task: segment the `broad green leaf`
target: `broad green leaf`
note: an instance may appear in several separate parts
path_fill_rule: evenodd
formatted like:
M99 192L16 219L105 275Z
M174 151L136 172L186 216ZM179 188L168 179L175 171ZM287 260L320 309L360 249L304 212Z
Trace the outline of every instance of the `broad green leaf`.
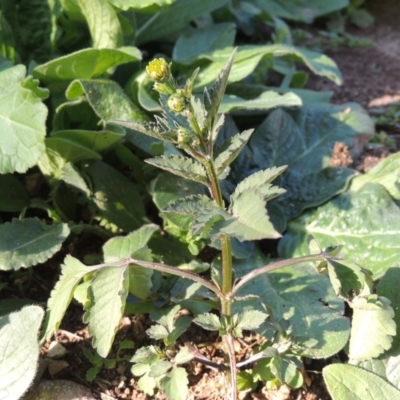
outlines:
M174 359L174 362L177 364L184 364L192 360L194 357L193 353L185 347L182 347L176 355Z
M162 308L155 308L150 314L150 318L160 324L166 327L167 331L170 332L174 329L175 322L175 318L177 313L181 308L181 306L179 305L172 305L174 306L170 306Z
M74 100L84 95L96 114L101 120L106 122L112 120L126 120L130 121L143 122L148 120L147 116L133 103L130 100L119 85L115 82L110 80L92 79L80 79L72 81L66 91L66 97L70 100Z
M394 319L397 329L396 335L393 339L392 346L388 353L391 355L397 356L400 352L400 293L398 283L400 280L400 265L396 264L391 266L385 273L380 280L377 289L377 294L384 297L388 298L390 301L395 314ZM400 368L399 371L399 384L395 385L400 389Z
M93 336L92 345L96 348L99 355L106 358L110 350L121 320L128 292L129 282L128 266L121 266L119 267L105 267L96 272L92 278L88 293L89 295L89 304L85 305L86 312L84 316L84 321L89 324L89 334Z
M62 244L68 236L70 232L67 224L59 224L55 223L48 225L36 218L27 218L22 220L14 219L10 222L0 225L0 270L17 270L21 268L26 268L44 262L60 250Z
M238 302L233 305L233 312L243 312L243 310L264 310L260 303L270 308L276 320L288 319L291 326L291 336L295 342L301 349L301 355L310 358L326 358L339 352L346 344L349 338L350 326L348 318L344 317L344 303L335 294L327 277L316 272L314 266L307 264L301 264L291 267L287 267L276 270L252 280L238 292L238 298L256 294L258 297ZM256 253L255 257L251 259L236 261L234 266L237 278L269 262L265 256ZM265 328L262 326L256 331L262 335L266 335Z
M173 345L177 340L188 328L191 324L192 320L192 318L188 316L180 316L175 320L174 327L168 336L166 343L168 345Z
M154 346L148 346L140 348L135 352L135 354L130 361L133 362L143 364L147 364L149 365L154 363L160 359L160 355L157 350Z
M101 49L102 48L111 49L119 47L123 44L123 35L121 26L117 14L111 4L106 0L73 0L79 7L81 12L85 18L88 25L92 40L93 47Z
M307 65L314 73L328 78L338 84L342 84L342 77L336 63L328 57L319 53L297 47L280 44L272 45L247 45L239 46L235 58L229 78L229 82L237 82L247 77L253 72L264 57L272 58L275 57L285 57L294 62L300 61ZM198 60L203 58L213 61L200 70L196 84L196 88L199 89L211 83L218 75L220 71L227 61L232 51L232 47L227 47L224 49L220 49L203 54L198 54Z
M227 3L227 0L205 0L201 1L195 0L178 0L170 6L161 10L155 14L142 25L139 28L136 33L136 44L139 45L162 37L164 38L170 34L183 28L191 21L203 14L209 13L223 6Z
M178 39L175 44L172 55L172 59L177 62L183 64L192 64L198 57L198 55L233 46L236 32L236 26L232 23L219 23L202 28L194 29L191 31L183 33Z
M366 360L362 362L357 362L357 366L366 370L372 372L376 375L380 376L385 379L386 379L386 369L387 359L383 358L383 359L379 358L378 359L374 359Z
M60 137L50 137L45 139L46 150L42 155L38 162L38 164L43 174L51 178L60 179L64 167L69 163L76 163L85 160L97 160L102 159L100 155L86 147L66 138Z
M188 387L189 382L186 370L180 367L175 367L171 372L161 379L160 384L163 391L168 398L172 400L186 400L189 394Z
M105 262L110 262L134 256L141 249L146 246L148 242L155 232L159 230L158 226L149 224L144 226L124 237L115 237L106 242L103 248ZM134 265L129 265L129 292L141 299L146 299L150 294L153 285L151 279L154 270ZM147 261L152 261L151 255L150 257L143 257Z
M351 399L358 400L390 400L400 398L400 391L398 390L385 380L371 372L365 370L351 365L339 364L333 364L323 368L323 376L329 392L333 400L347 400Z
M10 400L19 399L31 384L35 376L39 354L39 349L37 337L38 331L40 327L44 312L41 307L30 305L17 312L0 317L0 398L3 400Z
M286 19L305 22L311 24L315 18L343 9L349 5L349 0L339 0L332 2L322 2L318 0L307 0L307 2L295 1L289 3L284 0L270 0L266 1L262 0L253 0L256 5L269 14Z
M240 314L238 318L237 327L244 330L252 330L256 329L266 320L268 316L266 313L256 310L249 310Z
M0 211L11 212L18 212L29 205L30 197L24 186L19 179L15 176L10 174L0 175Z
M144 206L138 190L132 182L113 168L103 162L95 161L85 166L84 171L90 180L94 197L93 200L103 216L109 221L115 224L120 228L128 232L138 228L143 224L145 216Z
M200 163L187 157L177 156L171 155L173 156L162 156L151 159L144 160L148 163L162 169L184 178L188 179L205 184L207 184L207 177L205 169Z
M78 260L69 255L65 259L61 269L61 275L59 280L52 291L48 303L48 307L42 340L48 340L57 331L66 310L73 297L74 290L85 275L95 270L96 268L87 267Z
M236 48L230 55L228 59L226 64L221 68L215 81L212 87L208 91L205 87L204 92L204 104L207 114L205 124L206 128L214 128L215 121L217 117L218 111L223 98L232 66L236 53ZM206 85L202 85L203 87Z
M301 98L296 94L291 92L284 94L280 94L273 91L266 91L255 98L247 100L232 94L224 94L221 104L219 108L219 112L224 113L229 113L233 115L242 116L264 114L266 110L279 107L286 107L293 106L291 107L301 106L303 103Z
M212 331L218 331L221 327L221 323L217 315L209 313L199 314L195 319L194 317L193 322L200 326L204 329Z
M397 352L397 355L388 358L386 364L386 372L384 369L384 372L383 377L387 377L387 380L398 389L400 390L400 356Z
M256 130L249 141L249 146L255 162L259 169L275 166L288 165L287 171L283 174L280 186L287 190L287 193L280 197L277 202L285 212L287 218L292 219L301 213L304 209L322 204L345 189L350 178L355 174L354 170L342 167L331 167L329 161L336 142L342 142L353 148L373 134L374 128L371 120L363 109L353 103L341 106L323 105L309 105L289 113L282 110L274 110ZM233 165L233 173L245 170L241 164Z
M133 9L138 10L145 12L153 13L159 10L160 8L168 6L174 3L177 0L108 0L112 5L123 10Z
M216 149L214 159L217 176L221 174L234 160L239 154L250 138L250 137L253 132L252 128L251 130L247 130L230 138L224 142L223 142L221 146Z
M322 248L331 246L344 245L341 254L345 259L351 260L372 272L375 280L384 274L387 269L396 264L400 263L400 257L398 235L400 231L400 210L388 193L380 184L370 182L356 192L351 191L343 194L322 206L303 215L289 224L288 231L279 244L279 253L281 257L291 257L308 254L307 237L312 234Z
M33 76L38 79L47 84L62 81L71 81L75 79L89 79L97 77L105 73L110 68L123 64L140 60L142 59L141 53L136 47L123 47L119 49L96 49L92 48L80 50L76 52L60 57L38 66L33 71Z
M382 160L373 168L366 173L358 176L353 179L350 186L350 190L356 191L369 182L375 182L385 187L385 188L395 200L400 200L400 153L395 153Z
M390 301L384 297L379 297L376 295L371 295L367 297L357 297L350 303L353 310L352 325L349 350L349 358L355 360L365 360L379 357L384 351L389 350L392 344L392 337L396 335L396 324L393 319L394 315L394 311L390 306Z
M121 140L125 135L124 133L119 133L108 130L97 131L97 132L86 130L61 130L52 133L50 137L62 138L80 145L85 147L97 153L101 152L108 149L117 142Z
M45 124L48 112L46 106L42 103L41 98L37 97L34 90L24 87L24 81L26 70L23 65L20 65L0 71L0 130L2 133L0 139L0 173L20 172L21 173L26 172L30 167L34 166L45 149L44 144L44 140L46 133L46 126Z
M147 335L151 338L156 340L160 340L164 339L168 337L168 331L166 327L162 325L157 324L152 326L148 329L146 331Z

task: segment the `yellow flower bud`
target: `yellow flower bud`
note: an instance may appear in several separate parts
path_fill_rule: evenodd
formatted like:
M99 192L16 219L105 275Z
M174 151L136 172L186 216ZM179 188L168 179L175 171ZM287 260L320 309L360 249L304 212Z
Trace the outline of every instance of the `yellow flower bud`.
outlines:
M156 59L152 61L147 65L146 70L147 73L150 78L155 81L159 81L161 82L167 80L170 76L170 72L168 63L163 59L161 57L160 59Z
M186 107L186 105L185 98L180 95L176 94L174 94L169 97L167 104L170 110L176 113L182 112Z

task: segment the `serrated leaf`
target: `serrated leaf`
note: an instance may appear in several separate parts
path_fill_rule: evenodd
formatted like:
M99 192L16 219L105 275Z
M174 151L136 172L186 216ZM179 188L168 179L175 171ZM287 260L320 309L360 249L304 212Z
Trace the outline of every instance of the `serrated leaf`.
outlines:
M209 313L199 314L195 319L194 317L193 322L200 326L204 329L212 331L218 331L221 327L221 323L217 315Z
M274 228L270 220L265 207L265 201L260 193L251 191L242 193L236 197L231 207L232 217L224 221L218 221L212 226L211 234L215 236L222 234L232 237L236 237L239 241L256 240L267 238L272 239L282 237Z
M71 81L75 79L87 79L94 78L103 74L110 68L123 64L140 60L142 57L141 53L136 47L128 47L117 49L97 49L91 48L85 49L60 57L38 66L33 71L33 76L48 84L53 82L66 81Z
M307 243L307 238L310 234L315 237L321 247L335 246L345 244L340 254L346 259L351 260L364 267L368 268L376 279L383 275L386 270L392 266L400 263L400 244L397 238L400 231L400 209L383 187L377 183L369 182L356 192L348 192L339 196L315 210L305 214L289 224L288 232L279 243L279 256L286 258L309 254Z
M48 112L46 107L33 91L23 86L23 82L26 70L24 66L20 65L0 71L0 130L2 133L0 139L0 173L4 174L12 172L26 172L30 167L34 166L45 149L44 144L44 140L46 133L46 120Z
M137 350L134 356L132 357L131 362L132 362L149 365L154 363L155 362L160 359L160 357L157 351L154 346L147 346L141 348Z
M329 392L334 400L346 400L350 399L359 400L390 400L400 398L400 391L395 388L389 383L380 377L371 372L365 370L351 365L339 364L333 364L323 368L323 376Z
M40 327L44 312L39 306L28 306L17 312L0 317L0 398L3 400L12 400L19 399L31 384L35 376L39 354L39 348L37 338L38 331Z
M86 312L84 316L84 321L89 324L89 333L93 336L92 343L93 347L96 348L99 355L105 358L109 352L122 317L128 292L129 283L128 266L121 266L119 267L104 267L95 273L91 281L88 293L89 295L89 304L85 305Z
M386 298L375 295L371 295L367 297L357 297L352 301L351 306L353 310L352 326L350 339L349 354L349 359L360 360L365 360L379 357L385 350L389 350L392 344L393 337L396 333L396 325L393 319L394 315L394 311L390 306L390 301Z
M13 219L12 221L0 225L0 270L17 270L21 268L26 268L44 262L60 250L62 244L68 236L70 232L67 224L59 224L55 223L48 225L42 222L37 218L27 218L22 220Z
M285 192L285 190L277 187L270 184L272 181L286 170L286 165L281 167L274 167L263 170L256 172L245 179L237 185L235 190L232 196L233 201L241 194L248 191L252 191L256 190L262 194L265 202L276 197Z
M244 312L239 315L238 320L236 327L237 327L244 330L252 330L256 329L268 318L267 314L257 310L250 310Z
M381 374L382 377L387 379L390 383L400 390L400 356L397 352L396 356L392 356L385 360L384 361L380 360L372 360L375 361L380 361L380 367L379 372L384 371ZM375 370L371 371L376 373Z
M150 368L151 367L147 364L136 364L131 367L131 373L136 376L141 376L148 372Z
M172 400L186 400L189 394L188 387L189 383L186 370L180 367L175 367L171 372L161 379L160 384L163 391L168 398Z
M215 157L215 162L214 160L217 176L218 176L232 163L239 154L243 148L247 143L253 131L252 129L245 131L230 138L223 142L221 146L216 149L214 159Z
M233 50L226 64L221 70L218 75L218 77L210 90L205 89L204 94L204 103L207 113L206 126L212 128L214 125L223 96L224 95L230 72L236 52L236 50Z
M154 395L154 390L156 386L156 382L155 378L149 377L148 373L145 373L138 381L138 385L141 390L147 394L147 395L152 396Z
M52 291L47 306L47 312L44 330L42 337L43 340L47 340L57 331L61 321L69 304L72 299L74 291L78 284L83 278L87 274L95 270L95 269L86 266L72 256L68 255L65 259L61 269L61 276L55 287Z
M207 177L205 169L201 164L196 161L186 157L171 155L173 156L162 156L151 159L144 160L148 163L162 169L187 179L202 183L203 184L207 184Z
M160 140L164 140L172 142L174 141L175 134L172 130L167 130L159 125L154 123L140 123L131 121L115 120L114 119L109 121L109 122L117 124L132 130L137 131L146 135Z
M149 373L150 378L151 377L160 377L166 374L172 367L172 366L171 362L163 360L161 360L151 365Z
M192 318L188 316L180 316L180 317L176 319L174 323L174 327L171 332L168 336L167 340L168 344L173 344L187 329L190 325L192 321Z
M194 358L194 356L192 352L185 347L182 347L176 355L174 359L175 364L184 364L188 362Z
M400 293L398 285L398 282L400 282L400 266L399 264L393 265L388 269L380 280L377 289L377 294L384 297L388 298L391 302L391 306L393 309L395 314L394 319L397 329L396 335L393 339L392 347L387 354L391 355L396 356L400 353ZM400 368L399 371L399 384L395 386L400 389Z
M165 339L168 335L168 331L166 327L162 325L157 324L152 326L148 329L147 328L146 332L148 335L150 337L156 340L160 340Z

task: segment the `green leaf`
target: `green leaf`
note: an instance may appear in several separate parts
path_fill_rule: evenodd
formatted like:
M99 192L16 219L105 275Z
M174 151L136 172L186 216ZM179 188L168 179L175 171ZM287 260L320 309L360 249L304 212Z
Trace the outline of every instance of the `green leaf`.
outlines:
M44 312L40 307L31 305L23 308L21 311L0 317L0 398L3 400L12 400L20 398L23 394L30 386L35 376L39 354L39 348L37 340L38 331L40 327Z
M182 347L176 355L174 359L175 364L184 364L192 360L194 357L193 353L185 347Z
M124 138L125 134L121 133L114 132L110 130L95 131L83 130L62 130L51 133L51 137L62 138L73 142L77 144L85 147L97 153L101 152L108 149L112 146L119 141Z
M89 304L85 305L86 312L84 316L84 321L89 324L89 334L93 336L92 343L93 347L96 348L99 355L106 358L110 350L121 320L125 306L126 300L128 294L129 280L128 270L127 266L121 266L119 267L104 267L95 273L91 281L88 292L89 296Z
M217 176L221 174L235 159L239 154L250 138L250 137L253 132L252 128L243 132L239 134L235 135L223 142L221 146L216 149L214 159Z
M97 160L101 159L101 156L88 148L69 140L69 139L58 137L45 138L46 150L42 155L38 162L38 164L43 174L51 178L60 179L63 169L67 163L76 163L85 160Z
M153 13L159 10L160 8L169 6L177 0L108 0L112 5L123 10L133 9L135 10L139 10L143 12Z
M48 307L44 329L42 337L43 340L48 340L57 331L61 321L69 304L72 299L74 291L78 284L83 278L87 274L95 270L95 269L86 266L72 256L68 255L65 259L61 271L61 276L54 289L52 290L51 295L48 301Z
M62 244L68 236L70 232L67 224L57 224L47 225L36 218L28 218L21 220L14 219L10 222L7 222L0 226L0 270L19 270L21 267L26 268L44 262L60 250Z
M383 366L383 372L382 377L386 378L387 376L387 380L398 389L400 390L400 355L396 355L396 356L389 357L386 363L386 369L385 371L385 366Z
M0 139L0 173L4 174L11 172L26 172L28 169L36 164L40 156L44 151L44 140L46 133L46 126L45 124L48 112L46 107L31 89L24 87L24 81L26 69L23 65L20 65L0 71L0 130L2 133Z
M218 331L221 327L221 323L217 315L209 313L199 314L195 319L194 317L193 322L200 326L204 329L212 331Z
M337 353L345 346L348 341L350 329L350 324L348 318L343 316L344 310L344 303L335 294L327 277L316 272L314 266L309 264L299 264L292 267L287 267L276 270L252 280L248 283L237 293L237 297L253 296L253 298L239 302L233 304L233 313L240 313L246 310L264 310L261 303L268 307L272 312L276 321L287 319L291 326L291 337L300 348L302 356L319 359L329 357ZM256 253L254 258L235 261L234 266L237 278L269 262L265 256ZM268 335L263 325L256 331L262 335ZM259 297L254 299L254 293Z
M239 315L238 320L236 327L237 327L243 330L252 330L256 329L268 318L267 314L257 310L250 310L244 312Z
M285 190L277 187L270 184L273 180L285 171L286 166L281 167L274 167L259 171L253 174L246 178L236 186L237 187L232 195L232 199L235 200L242 194L250 191L254 193L255 192L259 192L263 197L264 201L268 201L276 197L285 192Z
M80 10L87 22L92 39L93 48L105 48L110 49L120 47L123 43L123 37L121 25L117 15L114 9L107 0L73 0L79 6Z
M229 83L237 82L249 76L256 68L263 58L281 57L285 57L294 62L302 61L312 71L317 74L328 78L338 84L342 84L342 77L336 63L328 57L319 53L297 47L280 44L272 45L248 45L238 46L232 70L229 76ZM225 48L198 55L198 59L205 59L213 61L207 66L202 68L198 76L195 88L199 89L209 84L218 76L219 72L228 60L232 51L232 47Z
M153 364L152 364L149 372L149 376L152 377L160 377L164 375L172 368L172 364L169 361L161 360Z
M384 297L388 298L391 302L391 306L393 309L395 314L394 319L397 329L396 335L393 339L392 346L388 353L395 356L400 353L400 292L398 287L398 283L400 280L400 265L393 265L388 269L382 277L377 287L377 294ZM395 385L400 389L400 378L399 380L399 384Z
M186 157L171 155L173 156L162 156L151 159L144 160L148 163L162 169L177 175L200 183L207 184L207 177L205 169L201 164L196 161Z
M236 32L236 24L230 23L221 23L208 26L204 28L193 29L192 31L186 32L179 37L175 44L172 55L172 59L178 63L190 65L192 63L197 59L199 54L204 54L215 50L233 46Z
M208 91L205 87L204 92L204 105L207 112L207 117L205 122L205 126L213 129L215 122L221 102L223 98L232 66L236 53L236 48L230 55L228 60L224 67L219 70L218 76L212 87ZM206 85L202 85L203 87Z
M359 400L390 400L400 398L400 391L395 388L385 380L371 372L365 370L351 365L337 364L333 364L323 368L323 376L329 392L334 400L346 400L350 399Z
M0 175L0 211L11 212L18 212L29 205L30 197L24 186L18 178L11 174L4 175Z
M33 71L33 76L38 79L47 84L62 81L71 81L75 79L88 79L97 77L103 74L110 68L123 64L136 61L141 60L142 56L140 51L135 47L123 47L119 49L96 49L92 48L80 50L65 56L60 57L38 66Z
M383 186L395 200L400 200L400 187L399 183L400 179L400 153L396 153L391 155L390 155L381 161L373 168L366 173L358 176L353 179L350 186L350 190L356 191L369 182L376 182Z
M396 325L393 319L394 315L394 311L390 306L390 301L386 298L375 295L371 295L367 297L357 297L350 303L353 310L352 326L350 339L349 358L355 360L365 360L379 357L385 350L389 350L392 344L392 337L396 335Z
M224 113L229 113L236 116L249 116L265 114L265 111L273 108L282 107L291 107L301 106L303 103L301 98L295 93L291 92L284 94L280 94L270 90L261 93L257 98L247 100L232 94L224 94L221 104L219 108L219 112Z
M277 201L285 212L287 218L292 219L301 213L304 209L322 204L335 195L345 190L349 180L356 172L347 168L330 166L329 161L336 142L342 142L351 148L358 146L375 131L371 120L362 108L354 104L346 104L342 106L322 105L307 105L296 111L288 112L279 109L272 112L256 130L249 141L249 146L255 163L259 170L274 166L288 165L289 167L282 177L281 186L287 190L286 194L280 197ZM247 172L243 165L234 166L234 173L238 172L239 176L244 178L243 172Z
M134 184L116 170L103 162L95 161L85 166L84 171L90 180L94 198L93 200L103 216L109 221L127 232L129 232L140 227L143 223L145 215L144 207L138 190Z
M349 259L372 271L375 280L383 275L387 269L400 262L399 243L397 239L400 227L400 209L383 187L376 183L370 182L356 192L348 192L343 194L315 210L303 215L289 224L288 231L279 244L279 256L286 258L309 254L307 243L307 236L312 235L322 248L331 246L344 245L341 254L345 259Z
M204 0L200 2L197 0L177 0L174 4L157 12L141 26L139 28L136 33L136 44L139 45L162 37L164 38L170 34L183 28L191 21L195 19L200 15L209 13L223 6L227 3L227 0Z
M147 328L146 332L150 338L157 340L161 340L167 338L168 336L168 331L166 327L162 325L157 324L152 326L148 329Z
M189 392L188 389L188 385L189 383L187 373L185 369L180 367L175 367L171 372L161 379L160 384L163 391L168 398L172 400L187 400Z
M143 364L150 365L154 363L160 359L160 355L159 354L154 346L147 346L141 348L136 351L134 356L132 357L131 362L133 362Z
M110 80L92 79L78 79L71 82L66 91L66 97L70 100L74 100L79 98L84 95L96 114L102 121L121 120L132 120L138 122L148 121L148 117L133 103L116 82Z

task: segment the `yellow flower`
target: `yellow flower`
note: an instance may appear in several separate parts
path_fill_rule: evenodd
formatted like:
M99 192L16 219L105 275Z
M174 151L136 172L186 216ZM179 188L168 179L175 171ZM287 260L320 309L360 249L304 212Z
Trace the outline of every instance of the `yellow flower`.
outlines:
M170 72L168 63L163 59L161 57L160 59L156 59L150 62L146 68L147 73L148 75L152 80L161 82L167 80L170 76Z
M168 99L167 104L170 110L176 113L182 112L186 107L186 103L184 97L178 94L172 94Z

